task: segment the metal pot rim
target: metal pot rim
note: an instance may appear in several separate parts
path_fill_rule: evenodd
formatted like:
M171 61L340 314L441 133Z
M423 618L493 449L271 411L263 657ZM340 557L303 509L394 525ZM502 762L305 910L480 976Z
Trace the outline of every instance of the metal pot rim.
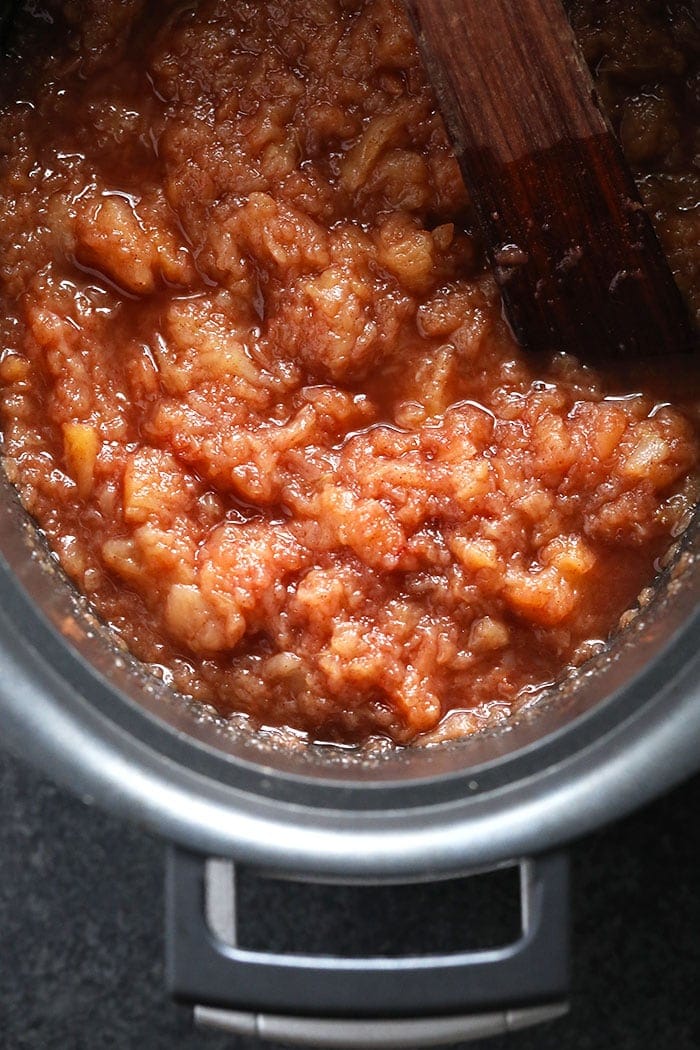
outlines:
M291 791L285 801L285 778L261 766L253 780L238 786L213 777L201 749L190 739L141 712L128 711L106 679L101 682L112 711L85 699L96 687L95 675L50 627L4 566L0 579L5 600L0 615L0 701L5 741L75 792L133 820L157 834L207 854L229 856L274 872L348 879L405 879L447 876L516 859L564 843L626 813L691 774L700 764L700 610L696 610L679 628L656 659L606 703L539 744L531 763L521 761L516 779L482 791L469 769L461 776L426 783L424 792L377 789L379 802L369 807L349 784L334 792L320 787L307 801ZM144 719L137 731L119 716Z

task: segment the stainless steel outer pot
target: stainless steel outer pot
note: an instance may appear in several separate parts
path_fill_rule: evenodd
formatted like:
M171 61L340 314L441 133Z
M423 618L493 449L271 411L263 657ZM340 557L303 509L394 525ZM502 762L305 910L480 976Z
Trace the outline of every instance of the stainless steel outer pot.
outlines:
M488 1035L559 1015L566 994L568 961L566 842L633 809L700 768L700 514L688 530L652 601L603 655L555 692L546 704L506 730L441 748L375 754L283 745L223 726L148 677L91 616L47 552L4 476L0 480L0 711L3 741L74 791L134 820L171 842L167 879L168 979L173 994L195 1005L201 1021L236 1032L324 1046L415 1046ZM282 956L240 949L236 944L234 861L287 877L349 881L436 880L512 863L521 867L522 934L514 943L495 950L400 959ZM0 1L0 24L8 6Z
M507 729L448 746L372 753L276 744L242 729L231 731L145 674L94 619L52 559L0 470L0 739L81 796L132 819L170 842L167 878L167 972L170 989L206 1023L238 1033L329 1047L427 1046L502 1032L561 1014L567 989L568 959L566 842L630 811L700 768L700 511L682 539L653 599L601 657L555 691L545 704ZM432 881L517 863L521 872L522 934L514 943L496 949L396 959L283 956L241 949L236 943L235 861L289 878L352 882ZM11 3L0 0L0 28Z
M566 866L557 848L638 806L700 768L700 513L682 538L653 598L608 650L553 693L547 702L507 730L432 749L406 749L374 754L337 749L286 746L222 725L144 673L95 620L51 558L5 477L0 479L0 709L4 741L74 791L140 823L170 841L168 975L176 996L199 1005L200 1018L232 1029L324 1045L425 1045L498 1031L556 1014L567 991ZM510 863L522 864L523 935L516 943L496 951L396 960L281 957L235 947L234 861L284 877L349 881L436 880Z

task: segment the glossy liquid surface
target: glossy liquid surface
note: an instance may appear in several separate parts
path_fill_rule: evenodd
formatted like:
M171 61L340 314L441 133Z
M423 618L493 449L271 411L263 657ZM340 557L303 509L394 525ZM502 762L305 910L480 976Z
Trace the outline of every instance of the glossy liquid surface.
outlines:
M85 2L29 5L13 26L0 111L0 276L3 301L1 375L5 467L71 577L134 653L184 692L264 726L287 726L319 739L351 743L379 733L400 743L460 734L501 722L604 640L644 586L694 501L698 448L693 377L605 376L565 355L543 360L520 351L502 321L498 294L470 230L470 206L401 7L388 0L173 4ZM677 214L664 198L656 211L682 286L691 297L692 210ZM668 149L648 158L649 179L692 179L690 115L678 110L677 171L664 170ZM691 71L696 47L688 34L679 42L658 23ZM640 63L628 38L618 87ZM631 15L609 3L600 10L612 27ZM588 41L596 39L582 2L573 10ZM629 34L643 50L646 38L635 22Z

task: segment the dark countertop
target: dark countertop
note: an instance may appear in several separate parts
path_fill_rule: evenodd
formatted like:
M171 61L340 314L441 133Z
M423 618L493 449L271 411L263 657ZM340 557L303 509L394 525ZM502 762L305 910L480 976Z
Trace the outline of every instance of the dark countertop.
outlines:
M195 1030L188 1011L171 1003L163 990L162 961L163 846L139 830L76 801L6 755L0 754L0 1042L2 1050L229 1050L254 1050L262 1044ZM549 1026L470 1046L477 1050L692 1050L700 1049L700 820L699 778L617 826L580 841L573 849L574 972L571 1014Z

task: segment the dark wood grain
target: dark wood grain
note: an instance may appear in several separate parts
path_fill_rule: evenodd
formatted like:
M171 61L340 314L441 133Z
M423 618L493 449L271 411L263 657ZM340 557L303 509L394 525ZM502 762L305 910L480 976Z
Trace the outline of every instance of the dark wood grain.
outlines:
M653 357L691 350L696 340L685 306L612 130L599 105L596 92L560 0L407 0L407 5L501 290L508 320L518 340L528 348L566 350L585 360Z

